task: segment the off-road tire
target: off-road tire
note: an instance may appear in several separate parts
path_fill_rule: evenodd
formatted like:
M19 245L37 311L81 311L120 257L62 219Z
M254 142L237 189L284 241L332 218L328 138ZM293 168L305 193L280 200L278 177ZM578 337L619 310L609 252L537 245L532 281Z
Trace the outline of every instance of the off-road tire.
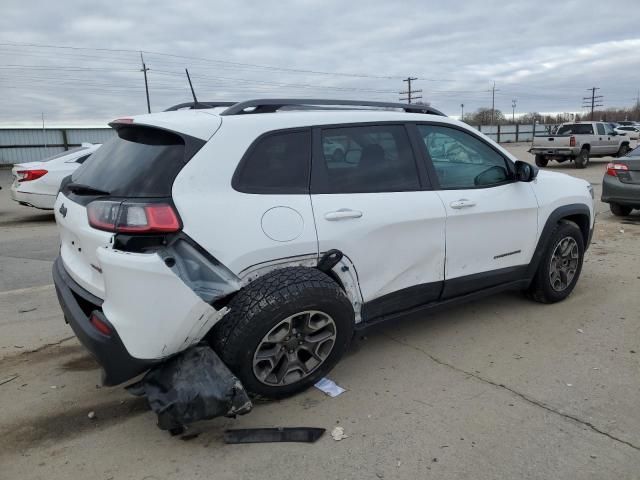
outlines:
M625 156L629 151L630 149L628 145L626 144L624 144L620 146L618 151L615 156L618 158Z
M224 362L241 381L248 391L269 398L281 398L293 395L310 387L327 374L336 364L347 349L353 336L354 322L354 313L352 305L339 285L325 273L313 268L287 267L269 273L249 284L232 299L228 306L230 310L213 329L208 338L212 346ZM266 334L281 321L300 311L317 310L325 313L333 319L336 327L336 338L332 349L325 360L309 376L291 384L274 386L263 383L256 376L253 365L254 355Z
M545 156L540 154L536 154L535 157L535 164L539 167L545 167L547 166L549 161Z
M628 216L632 212L633 208L629 206L622 205L615 203L610 203L610 211L616 216Z
M584 257L584 239L580 228L573 222L566 220L562 220L556 226L550 237L548 244L544 252L537 271L533 280L527 291L528 296L535 301L546 304L558 302L563 300L569 296L573 290L578 280L580 275ZM577 268L574 277L564 290L560 291L555 290L551 285L550 276L551 260L553 254L560 241L569 236L574 239L577 245L579 255Z
M574 167L577 168L581 169L586 168L589 162L589 150L585 148L583 148L578 155L574 160Z

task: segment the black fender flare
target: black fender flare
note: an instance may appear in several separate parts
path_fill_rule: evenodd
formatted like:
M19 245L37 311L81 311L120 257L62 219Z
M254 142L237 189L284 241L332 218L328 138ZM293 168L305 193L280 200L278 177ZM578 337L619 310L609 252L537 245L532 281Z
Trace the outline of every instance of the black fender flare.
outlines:
M534 277L544 253L548 246L551 239L551 235L555 227L560 221L564 219L576 221L583 235L585 250L586 251L590 243L593 232L591 228L591 213L587 205L583 204L570 204L559 207L552 212L547 219L541 233L535 250L527 270L527 277L532 278ZM583 220L586 216L586 222Z

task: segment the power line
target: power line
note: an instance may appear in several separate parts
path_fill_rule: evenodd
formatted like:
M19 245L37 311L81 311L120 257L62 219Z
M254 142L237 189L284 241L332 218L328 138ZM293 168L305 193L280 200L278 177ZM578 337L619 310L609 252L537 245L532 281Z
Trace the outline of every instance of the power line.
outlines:
M422 95L415 95L416 93L420 93L423 91L420 89L418 90L412 89L412 85L411 82L419 79L415 77L408 77L402 81L407 83L407 90L398 92L401 95L406 95L406 97L400 97L400 101L405 101L410 104L415 100L422 99Z
M392 76L383 76L359 73L331 72L316 70L302 69L238 62L200 57L180 55L146 50L122 49L87 47L66 46L47 44L2 42L0 46L19 47L28 47L41 48L95 51L118 53L137 53L141 52L146 54L208 62L268 70L283 71L297 73L348 77L386 79L391 80L399 78ZM422 79L428 81L452 81L449 79Z

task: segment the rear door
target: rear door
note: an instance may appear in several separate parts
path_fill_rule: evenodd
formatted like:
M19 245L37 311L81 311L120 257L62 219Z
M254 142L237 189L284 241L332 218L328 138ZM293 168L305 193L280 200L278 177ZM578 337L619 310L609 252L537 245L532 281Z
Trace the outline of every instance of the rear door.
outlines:
M421 124L416 127L430 168L437 183L437 191L446 209L446 255L444 299L464 294L509 281L522 278L524 266L529 263L536 245L538 204L530 184L514 181L512 162L483 138L456 126L432 124Z
M605 154L611 155L615 154L619 149L619 145L624 137L621 135L617 135L612 125L608 123L604 123L605 133L606 137L604 137L606 145Z
M596 128L596 133L593 139L590 152L593 154L603 155L607 153L608 149L608 144L605 127L603 123L599 122L595 124Z
M424 165L418 165L406 127L402 124L358 124L360 125L319 128L314 130L311 194L320 252L338 248L355 265L364 302L363 317L370 319L410 308L439 298L444 277L445 211L438 194L431 190Z

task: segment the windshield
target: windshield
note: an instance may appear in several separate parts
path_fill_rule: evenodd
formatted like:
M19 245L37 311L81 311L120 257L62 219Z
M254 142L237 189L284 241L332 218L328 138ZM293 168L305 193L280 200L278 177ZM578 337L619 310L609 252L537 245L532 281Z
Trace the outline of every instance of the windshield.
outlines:
M557 134L558 135L585 134L593 134L593 128L591 124L570 124L568 125L563 125L558 129Z
M54 155L41 160L39 161L42 162L48 162L55 159L63 157L86 150L89 148L87 147L76 147Z
M170 196L173 181L185 163L185 145L183 139L177 134L149 127L135 126L129 126L118 129L118 135L107 142L85 161L72 176L72 182L83 185L89 188L108 192L114 196L141 197L156 197Z
M640 145L633 150L627 154L627 156L640 157Z

